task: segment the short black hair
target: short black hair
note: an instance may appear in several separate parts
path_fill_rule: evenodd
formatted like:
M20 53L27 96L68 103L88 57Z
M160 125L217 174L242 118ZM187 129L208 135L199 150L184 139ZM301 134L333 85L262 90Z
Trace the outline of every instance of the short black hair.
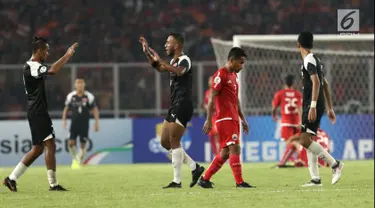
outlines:
M185 39L183 34L181 33L177 33L173 32L168 36L172 36L176 41L182 45L184 44Z
M235 47L231 48L231 49L228 54L228 60L232 59L232 58L236 60L241 59L241 57L243 57L247 58L247 56L245 52L242 48L238 47Z
M286 75L284 80L286 85L289 87L290 87L294 84L295 76L290 74L289 74L287 75Z
M298 37L298 41L302 47L308 49L312 49L313 47L313 35L312 33L308 31L303 31L305 32L301 32Z
M36 53L39 49L43 49L46 48L46 44L48 44L48 41L46 39L39 37L35 36L33 37L32 48L32 53Z

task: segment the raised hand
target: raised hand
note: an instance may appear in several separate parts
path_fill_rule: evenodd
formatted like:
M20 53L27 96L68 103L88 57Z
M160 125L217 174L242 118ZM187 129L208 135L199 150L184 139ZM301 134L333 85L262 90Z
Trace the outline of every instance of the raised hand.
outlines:
M78 43L76 42L71 46L69 47L66 53L68 56L72 57L74 55L75 51L75 50L78 46Z

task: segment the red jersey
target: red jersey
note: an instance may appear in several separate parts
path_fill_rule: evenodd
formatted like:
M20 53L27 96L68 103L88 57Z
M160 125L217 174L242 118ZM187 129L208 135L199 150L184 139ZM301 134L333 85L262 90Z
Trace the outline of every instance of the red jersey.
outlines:
M228 120L239 121L238 106L238 81L237 74L234 72L230 73L225 67L220 69L214 74L213 79L212 89L220 93L216 96L215 105L216 103L216 119L217 119L216 123L221 121Z
M298 114L298 110L302 105L302 93L297 90L288 88L290 89L284 89L277 92L274 97L272 102L272 106L275 107L281 107L281 126L289 126L294 127L298 125L301 118L299 118Z

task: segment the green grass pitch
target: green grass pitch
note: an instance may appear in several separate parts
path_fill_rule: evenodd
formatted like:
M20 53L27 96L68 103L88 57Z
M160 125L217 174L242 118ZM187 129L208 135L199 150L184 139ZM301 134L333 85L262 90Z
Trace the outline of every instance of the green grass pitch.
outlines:
M92 207L109 208L126 207L130 208L143 207L171 207L186 208L199 207L203 208L236 207L252 208L257 207L267 208L292 207L305 208L309 207L348 208L374 207L374 160L367 161L356 161L346 162L341 180L337 185L331 185L331 170L327 168L320 168L323 184L322 188L302 188L301 185L309 180L308 168L296 169L271 169L272 164L268 163L257 164L253 163L247 163L243 165L243 175L245 180L258 187L254 189L236 189L229 165L225 165L219 173L212 178L216 188L208 190L197 187L189 188L191 174L187 166L183 167L183 188L179 190L164 190L160 188L172 180L172 168L170 164L106 165L84 167L79 170L73 170L66 166L59 166L57 174L60 184L69 189L69 192L49 192L45 167L31 167L18 182L18 193L12 193L5 187L0 188L0 208L37 207ZM12 168L0 168L0 175L2 179L11 172ZM207 164L203 165L207 168Z

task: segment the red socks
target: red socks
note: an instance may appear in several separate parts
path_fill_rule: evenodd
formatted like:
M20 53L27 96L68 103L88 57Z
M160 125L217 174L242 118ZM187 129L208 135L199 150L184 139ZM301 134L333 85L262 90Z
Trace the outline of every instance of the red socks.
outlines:
M210 179L223 165L226 161L226 160L222 158L220 154L217 154L209 167L205 173L203 177L203 180L210 180Z
M230 166L232 170L233 175L237 184L240 184L244 182L242 176L242 166L240 160L240 155L232 154L229 157ZM213 161L205 173L203 177L203 180L210 180L210 179L223 165L226 161L226 160L222 158L220 154L219 154L217 155L216 155Z
M236 184L240 184L244 182L242 176L242 166L240 160L240 155L232 154L231 154L229 158L230 162L230 164L234 178L235 178Z
M294 153L295 151L296 150L294 145L292 144L288 144L290 145L287 145L286 149L282 158L280 162L279 161L279 165L285 165L286 163Z

